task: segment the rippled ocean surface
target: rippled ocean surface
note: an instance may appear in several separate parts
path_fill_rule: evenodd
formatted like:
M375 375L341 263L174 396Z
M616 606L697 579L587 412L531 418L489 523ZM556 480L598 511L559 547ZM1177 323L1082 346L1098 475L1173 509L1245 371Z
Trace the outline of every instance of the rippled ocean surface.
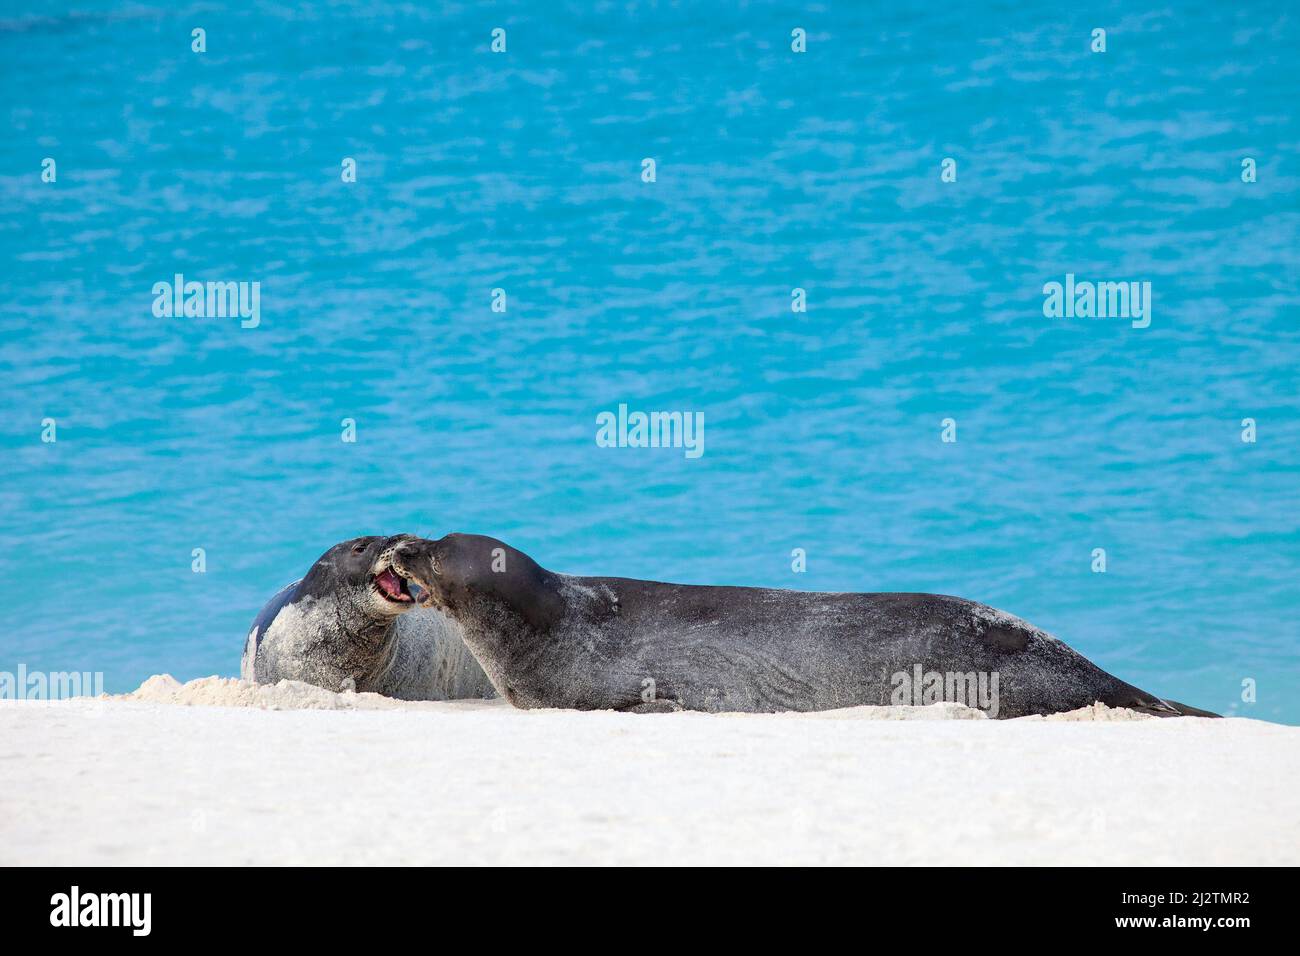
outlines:
M1300 724L1300 15L1292 4L847 4L463 4L18 4L4 1L0 26L0 670L100 670L118 692L154 673L235 675L245 630L263 602L337 540L368 533L475 531L504 538L555 570L707 583L845 590L923 590L964 595L1027 617L1132 684L1200 707ZM1065 277L1152 282L1152 322L1044 318L1042 286ZM704 412L706 452L596 447L595 417L616 407ZM191 279L261 282L261 320L154 317L152 287L179 272ZM507 52L489 51L492 28L506 29ZM1106 53L1090 52L1093 28L1107 29ZM807 53L791 52L792 29L807 30ZM342 158L356 159L357 182L341 182ZM791 312L793 288L806 289L807 313ZM807 573L791 572L793 548L806 549ZM942 419L956 420L957 442L940 441ZM56 159L57 182L41 182L43 158ZM193 28L206 29L206 53L191 52ZM946 157L957 160L957 182L940 182ZM1242 442L1242 419L1256 419L1257 442ZM356 420L356 443L341 441L342 419ZM642 182L642 159L656 159L656 182ZM507 312L492 311L492 289L506 290ZM1242 182L1244 157L1256 160L1257 182ZM193 549L206 551L206 573L191 571Z

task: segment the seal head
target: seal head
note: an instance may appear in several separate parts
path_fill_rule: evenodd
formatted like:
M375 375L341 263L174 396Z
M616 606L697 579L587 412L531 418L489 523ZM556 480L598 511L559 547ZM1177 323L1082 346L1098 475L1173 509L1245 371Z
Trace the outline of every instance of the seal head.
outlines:
M297 599L332 597L355 608L358 612L380 623L415 606L415 597L409 586L410 579L396 558L400 545L416 539L411 535L400 534L392 537L371 536L356 538L338 544L328 550L318 559L299 584L297 591Z
M479 535L453 533L435 541L411 538L400 543L392 559L420 589L419 605L437 607L454 614L472 608L479 614L488 616L515 615L522 624L537 630L546 630L564 614L565 605L558 591L559 577L543 568L525 554L495 539Z
M386 537L368 536L347 540L325 551L301 580L278 593L259 616L248 635L240 674L261 683L293 678L335 690L363 689L381 674L391 659L393 626L400 616L417 607L409 576L396 556L400 546L414 538L408 534Z

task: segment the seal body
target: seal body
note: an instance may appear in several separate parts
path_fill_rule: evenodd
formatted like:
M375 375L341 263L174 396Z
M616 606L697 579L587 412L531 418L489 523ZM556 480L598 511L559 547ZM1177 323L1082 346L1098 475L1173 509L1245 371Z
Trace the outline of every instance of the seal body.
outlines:
M1067 711L1099 702L1162 715L1209 714L1159 699L1110 675L1054 637L1020 619L981 604L945 595L902 593L818 593L756 588L679 585L622 578L580 577L552 573L496 539L456 534L434 541L409 540L398 547L402 565L422 589L421 600L437 605L463 626L463 638L500 694L519 707L770 712L821 710L868 704L926 703L946 699L949 686L962 686L964 702L999 718Z
M348 540L327 551L304 578L283 588L263 607L247 636L241 661L241 677L261 683L273 683L283 679L299 680L334 691L369 691L405 700L440 700L495 696L489 680L460 637L460 625L435 609L417 607L400 564L394 560L395 547L410 536L401 535L391 538L371 537Z

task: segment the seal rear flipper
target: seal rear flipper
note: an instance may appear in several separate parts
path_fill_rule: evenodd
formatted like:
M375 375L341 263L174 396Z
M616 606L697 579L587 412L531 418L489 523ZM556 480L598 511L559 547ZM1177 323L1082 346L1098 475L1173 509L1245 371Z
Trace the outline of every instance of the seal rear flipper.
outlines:
M1109 706L1123 706L1138 712L1159 717L1179 717L1183 716L1221 718L1219 714L1188 706L1175 701L1169 701L1156 698L1150 700L1118 705L1113 704Z
M1190 716L1222 719L1222 715L1216 713L1186 705L1176 701L1166 700L1165 703L1176 710L1178 716Z

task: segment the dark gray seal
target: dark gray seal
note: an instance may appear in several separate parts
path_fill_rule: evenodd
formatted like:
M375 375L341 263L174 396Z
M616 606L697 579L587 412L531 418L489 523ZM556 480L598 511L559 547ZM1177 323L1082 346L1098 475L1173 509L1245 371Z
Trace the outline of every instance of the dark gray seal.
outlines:
M1158 715L1214 715L1155 697L1105 672L1057 639L1009 614L956 597L909 593L816 593L769 589L679 585L621 578L571 576L549 572L524 554L492 538L453 533L439 540L403 540L396 558L422 591L420 601L439 607L462 626L462 635L499 693L516 706L588 709L773 712L817 710L950 699L934 690L960 687L978 697L981 686L988 701L959 699L998 718L1064 712L1099 702ZM924 697L915 697L914 680L924 685Z
M404 700L443 700L494 696L490 682L461 639L459 624L432 608L417 608L407 575L393 557L399 545L413 537L402 535L390 537L360 537L329 548L302 579L280 590L260 612L247 637L241 663L241 677L263 684L284 679L299 680L334 691L369 691Z

